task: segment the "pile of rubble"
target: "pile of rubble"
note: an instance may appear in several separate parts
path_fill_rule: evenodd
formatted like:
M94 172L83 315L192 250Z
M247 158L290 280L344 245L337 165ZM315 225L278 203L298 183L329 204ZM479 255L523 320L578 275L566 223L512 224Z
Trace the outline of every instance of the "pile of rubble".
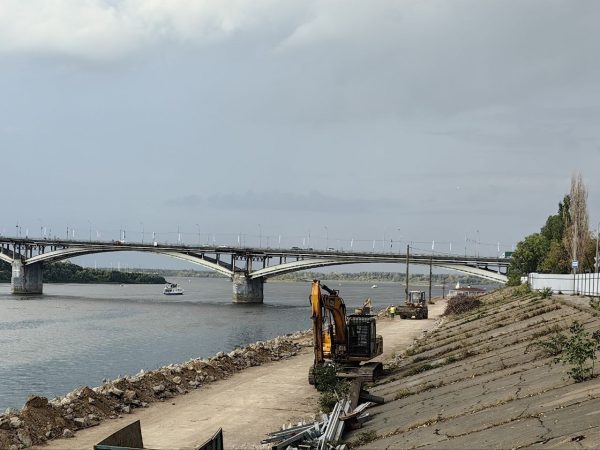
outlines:
M106 382L101 386L93 388L85 387L79 388L62 397L49 400L44 397L32 396L20 411L9 409L0 416L0 448L16 450L40 444L51 439L73 437L75 431L97 425L103 420L131 413L133 409L146 407L153 402L162 401L198 388L208 383L226 378L246 368L289 358L297 354L310 340L310 333L305 331L263 342L258 342L226 353L220 352L208 359L195 359L179 364L174 364L151 371L141 371L137 374Z
M283 426L280 431L269 433L268 437L260 442L264 444L269 444L273 450L288 449L316 449L320 450L325 449L346 450L347 446L343 444L339 445L345 428L358 428L369 418L369 413L363 411L374 403L369 402L363 403L352 410L351 400L343 399L338 402L329 415L322 414L321 419L310 424L300 423L296 426Z

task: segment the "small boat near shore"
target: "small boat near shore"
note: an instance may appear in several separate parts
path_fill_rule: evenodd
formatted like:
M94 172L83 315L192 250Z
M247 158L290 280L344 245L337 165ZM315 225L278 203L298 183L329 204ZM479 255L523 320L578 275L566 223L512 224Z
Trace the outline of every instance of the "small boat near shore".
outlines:
M164 288L163 290L163 294L166 295L183 295L184 291L184 289L180 287L175 283L167 283Z
M378 286L379 285L375 284L370 287L373 289L378 288Z

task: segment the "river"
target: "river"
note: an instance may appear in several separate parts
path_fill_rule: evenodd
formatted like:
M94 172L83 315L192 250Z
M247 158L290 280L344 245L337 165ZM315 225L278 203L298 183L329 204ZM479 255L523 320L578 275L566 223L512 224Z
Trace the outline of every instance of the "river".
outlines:
M50 398L63 395L79 386L99 386L104 379L137 373L141 369L150 369L199 357L205 357L243 345L311 327L309 304L310 283L306 282L267 282L264 287L264 305L232 304L232 284L226 279L200 278L170 279L185 288L184 296L162 296L162 285L45 284L43 296L18 297L10 294L10 284L0 284L0 408L21 407L30 394L42 395ZM375 290L370 283L334 281L326 283L332 288L339 289L350 312L368 297L372 297L375 309L398 301L403 295L403 287L397 283L378 282ZM442 295L435 287L433 295Z

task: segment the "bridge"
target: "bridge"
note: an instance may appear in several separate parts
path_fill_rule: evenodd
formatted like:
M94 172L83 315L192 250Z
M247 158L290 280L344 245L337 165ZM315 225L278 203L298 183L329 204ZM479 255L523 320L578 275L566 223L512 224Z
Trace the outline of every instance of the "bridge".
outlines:
M63 260L84 255L112 252L133 251L159 254L196 264L229 277L233 283L233 301L239 303L263 303L263 284L268 278L287 273L328 266L351 264L382 263L419 264L457 271L502 283L507 281L506 274L510 260L505 258L448 255L444 254L414 254L407 249L407 253L377 252L361 252L293 248L289 249L259 248L246 248L231 246L197 246L115 241L85 241L25 238L12 238L0 237L0 259L12 265L11 290L12 294L41 294L43 290L42 268L44 263Z

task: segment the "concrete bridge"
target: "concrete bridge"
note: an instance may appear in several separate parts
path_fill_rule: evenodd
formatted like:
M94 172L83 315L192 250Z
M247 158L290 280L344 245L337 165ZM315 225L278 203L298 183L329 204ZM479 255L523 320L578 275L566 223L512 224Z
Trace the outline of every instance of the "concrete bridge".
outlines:
M110 252L131 251L155 253L186 261L220 273L230 278L233 283L233 301L241 303L263 303L263 285L266 279L282 274L321 267L346 264L384 263L419 264L457 271L502 283L507 281L506 273L510 260L505 258L418 254L394 253L361 252L305 249L244 248L232 246L194 246L182 245L131 243L120 241L82 241L0 237L0 259L12 264L11 293L16 294L41 294L43 290L42 265L46 262L58 261L85 255Z

